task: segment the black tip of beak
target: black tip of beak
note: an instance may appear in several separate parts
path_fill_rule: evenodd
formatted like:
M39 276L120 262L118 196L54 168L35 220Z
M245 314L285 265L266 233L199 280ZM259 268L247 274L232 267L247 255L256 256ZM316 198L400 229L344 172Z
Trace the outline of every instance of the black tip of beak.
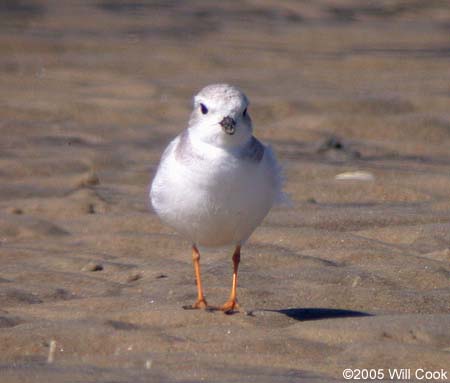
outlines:
M224 132L230 135L232 135L235 133L235 129L236 123L234 119L228 116L226 117L224 117L220 123Z

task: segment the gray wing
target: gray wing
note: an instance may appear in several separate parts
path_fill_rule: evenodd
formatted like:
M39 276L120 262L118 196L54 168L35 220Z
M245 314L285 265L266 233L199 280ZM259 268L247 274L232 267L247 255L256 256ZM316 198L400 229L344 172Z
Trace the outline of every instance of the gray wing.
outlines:
M288 194L283 191L283 187L285 183L285 177L284 172L282 167L277 160L275 155L270 145L266 145L265 148L264 161L267 161L269 166L271 170L272 177L272 181L277 191L275 202L276 204L283 205L290 207L292 206L292 202Z
M248 160L252 162L254 162L259 163L262 159L264 155L265 150L265 146L258 140L257 140L253 135L249 143L244 147L240 153L240 158Z

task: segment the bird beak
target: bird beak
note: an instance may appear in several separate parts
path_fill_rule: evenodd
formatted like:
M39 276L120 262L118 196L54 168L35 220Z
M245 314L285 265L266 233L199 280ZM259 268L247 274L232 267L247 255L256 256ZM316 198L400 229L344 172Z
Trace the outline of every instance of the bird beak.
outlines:
M226 134L233 135L235 132L236 121L232 118L228 116L226 117L224 117L220 123L220 124L222 127L222 129Z

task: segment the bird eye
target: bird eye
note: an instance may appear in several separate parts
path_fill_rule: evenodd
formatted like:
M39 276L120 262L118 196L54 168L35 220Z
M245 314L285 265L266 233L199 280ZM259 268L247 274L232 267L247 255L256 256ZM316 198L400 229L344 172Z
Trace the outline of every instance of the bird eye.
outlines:
M208 108L202 103L200 103L200 106L202 114L206 115L208 112Z
M247 116L247 108L245 108L243 112L243 115L244 117Z

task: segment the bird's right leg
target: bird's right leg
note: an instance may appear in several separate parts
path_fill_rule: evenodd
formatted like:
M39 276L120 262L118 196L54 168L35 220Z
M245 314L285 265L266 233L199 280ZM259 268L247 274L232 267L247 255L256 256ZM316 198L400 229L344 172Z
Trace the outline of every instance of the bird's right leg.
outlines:
M201 279L200 262L200 254L195 244L192 247L192 255L195 274L197 289L198 296L196 302L191 306L186 307L184 308L202 309L207 307L207 303L204 296L203 291Z

